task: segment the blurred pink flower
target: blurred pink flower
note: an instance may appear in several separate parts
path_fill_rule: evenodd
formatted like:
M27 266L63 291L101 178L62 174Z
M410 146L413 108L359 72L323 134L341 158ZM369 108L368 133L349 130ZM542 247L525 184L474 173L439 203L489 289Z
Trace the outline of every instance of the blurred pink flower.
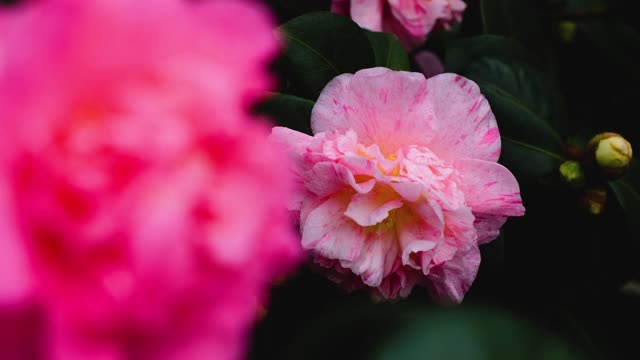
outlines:
M297 262L301 251L284 206L292 185L288 182L286 156L268 141L269 127L251 116L249 106L274 83L266 68L281 47L273 35L274 24L265 9L253 2L233 0L186 1L176 0L42 0L1 16L3 69L0 73L0 124L4 137L0 150L0 220L0 301L2 310L34 301L44 313L44 354L53 359L241 359L246 336L264 301L268 285Z
M402 42L410 49L421 45L425 40L428 34L437 26L441 26L446 29L450 29L453 24L461 21L466 5L463 0L333 0L331 10L336 13L351 17L357 23L364 28L374 31L380 31L391 32L397 35Z
M517 181L507 169L496 163L502 147L494 116L476 84L455 74L443 74L427 79L420 73L396 72L381 67L338 76L326 86L313 109L311 123L314 137L278 126L272 130L272 140L288 147L295 164L293 171L298 179L298 191L289 209L299 211L303 247L311 251L316 263L325 269L329 277L350 289L369 287L375 299L391 299L407 296L415 284L426 285L438 300L460 302L474 280L480 261L478 246L495 238L508 216L524 215Z

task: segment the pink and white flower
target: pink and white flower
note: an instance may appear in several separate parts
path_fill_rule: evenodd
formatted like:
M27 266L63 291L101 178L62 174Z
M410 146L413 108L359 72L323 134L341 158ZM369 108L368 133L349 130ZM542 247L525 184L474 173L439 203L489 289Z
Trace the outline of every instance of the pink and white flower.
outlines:
M466 8L465 2L461 0L333 0L331 10L336 13L351 17L357 23L362 27L374 31L383 31L395 33L408 48L413 48L422 44L430 32L438 26L448 29L455 23L461 21L463 12Z
M0 152L0 310L30 308L22 304L36 304L43 316L43 357L54 359L241 359L246 337L266 297L267 286L300 260L300 246L284 206L291 190L284 153L268 141L269 126L251 116L250 105L274 84L267 67L281 47L271 32L275 26L266 10L255 2L232 0L189 1L175 0L45 0L31 2L0 16L2 63L0 74L0 125L3 135Z
M330 82L322 92L312 112L311 124L314 137L279 126L273 129L272 139L288 147L295 164L292 170L298 180L298 191L289 209L298 211L303 247L311 252L316 263L326 270L328 277L350 289L369 287L375 298L390 299L407 296L415 285L426 285L437 299L460 302L475 278L480 261L478 246L495 238L507 217L524 215L517 181L507 169L497 163L501 148L500 136L493 113L474 82L454 74L443 74L427 79L420 73L398 72L383 68L373 68L339 76Z

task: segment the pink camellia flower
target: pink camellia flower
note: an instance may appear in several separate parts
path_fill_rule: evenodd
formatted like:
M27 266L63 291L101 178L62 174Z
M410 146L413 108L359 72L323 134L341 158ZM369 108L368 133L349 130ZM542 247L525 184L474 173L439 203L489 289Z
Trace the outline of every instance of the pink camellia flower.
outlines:
M291 190L284 153L268 140L269 126L250 115L250 105L274 83L266 67L281 47L273 35L274 24L264 8L253 1L225 0L193 1L171 0L44 0L31 2L1 16L3 66L0 72L0 125L3 135L0 152L0 311L22 309L27 315L1 317L5 319L34 319L28 314L33 303L40 309L44 330L23 333L42 333L42 339L32 339L31 346L42 342L46 359L241 359L246 336L266 299L267 286L295 264L302 253L284 207ZM24 353L13 358L28 358Z
M467 6L463 0L332 0L331 11L350 17L362 27L374 31L383 31L395 33L403 43L409 48L417 47L425 41L426 37L435 27L440 26L449 30L452 24L461 21L463 12Z
M455 74L441 74L426 80L421 73L397 72L384 68L372 68L338 76L326 86L313 109L311 121L314 137L278 126L272 130L272 139L287 146L295 162L293 173L297 175L299 185L295 200L290 203L290 210L299 210L303 247L310 250L316 263L325 269L329 277L350 289L369 287L375 299L391 299L408 296L414 285L425 285L438 300L460 302L474 280L480 261L478 246L495 238L508 216L519 216L524 214L517 181L507 169L496 163L501 149L499 131L488 103L475 83Z

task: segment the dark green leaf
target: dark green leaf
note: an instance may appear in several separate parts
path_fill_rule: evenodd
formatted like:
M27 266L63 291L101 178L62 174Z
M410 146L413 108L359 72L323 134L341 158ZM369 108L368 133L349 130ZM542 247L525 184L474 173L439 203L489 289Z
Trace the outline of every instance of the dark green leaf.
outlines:
M460 307L452 309L431 308L423 303L410 305L406 302L395 304L343 303L322 314L312 314L305 332L299 333L289 339L283 351L273 358L284 359L365 359L384 360L407 359L487 360L571 360L579 358L558 337L550 336L539 329L507 312L489 308L471 307ZM367 344L367 346L354 346L354 344Z
M531 50L532 54L532 61L540 65L546 65L549 49L549 34L545 34L545 29L541 26L542 22L539 13L540 1L514 0L481 0L480 4L483 30L485 34L501 35L506 37L515 39L527 45L527 48Z
M625 213L626 219L631 232L636 239L640 241L640 164L638 161L634 161L628 173L624 178L610 182L610 187L615 197Z
M606 4L604 0L566 0L565 8L564 10L569 13L586 14L600 13L606 11Z
M445 311L429 314L419 314L395 331L383 344L380 352L373 359L380 360L410 359L493 360L510 359L561 360L578 359L577 355L566 345L557 339L546 335L528 324L501 312L475 309L463 311Z
M533 177L539 177L548 175L557 170L564 160L560 154L546 150L540 147L512 139L506 136L502 136L502 153L500 158L500 162L504 163L513 171L522 176Z
M268 115L274 119L280 125L309 134L311 134L310 122L311 114L314 102L307 99L285 94L275 93L268 99L256 107L256 112L263 114Z
M396 70L410 71L410 65L408 55L404 47L395 35L389 33L377 32L372 32L368 31L367 34L375 55L375 65Z
M466 74L470 78L478 83L482 92L486 96L497 119L505 145L501 159L512 169L523 175L539 175L548 174L555 169L563 159L562 152L562 138L554 128L559 121L560 108L555 90L541 72L527 65L516 62L507 63L493 58L483 58L471 64Z
M620 21L592 21L594 22L582 23L578 25L579 32L587 37L595 46L599 53L603 54L609 62L608 64L602 64L603 67L616 67L622 69L626 75L640 82L640 71L637 65L640 60L640 33L630 26Z
M483 30L485 34L491 34L502 35L522 40L529 39L534 31L540 27L537 17L536 9L533 1L517 0L481 0L481 11Z
M460 39L454 42L446 49L445 62L445 67L447 72L464 73L468 66L473 62L483 57L490 57L502 59L522 61L523 62L527 61L529 57L523 46L515 40L496 35L481 35L473 37Z
M291 20L285 24L281 28L287 43L285 57L289 65L285 76L294 86L296 95L315 100L329 81L343 73L353 73L361 69L373 67L375 63L375 56L364 30L348 18L327 12L316 12L303 15Z
M564 117L561 96L554 83L540 71L533 67L521 62L492 58L485 58L472 63L465 74L474 81L484 84L490 93L499 95L507 100L511 100L512 105L524 111L527 118L523 120L513 119L514 121L525 122L524 127L540 124L540 130L547 134L538 142L543 142L552 138L554 143L558 144L562 142L557 130ZM540 134L531 134L531 139L536 137ZM534 131L538 130L528 129Z

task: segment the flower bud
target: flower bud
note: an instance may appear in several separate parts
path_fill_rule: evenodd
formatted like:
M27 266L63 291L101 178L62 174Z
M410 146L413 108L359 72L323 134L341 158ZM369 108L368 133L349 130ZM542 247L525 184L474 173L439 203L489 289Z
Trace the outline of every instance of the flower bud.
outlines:
M596 164L603 172L608 177L617 177L623 174L630 164L633 155L631 144L619 134L606 132L595 136L589 143L589 149L593 155Z
M599 188L588 189L583 199L586 207L587 211L593 215L598 215L602 213L607 197L607 192L605 188L601 188L597 187Z
M582 167L579 162L570 160L560 164L559 171L564 181L569 184L576 187L584 184L584 174L582 170Z
M562 41L566 43L572 42L575 38L577 30L577 26L575 22L571 21L563 21L558 24L557 30L558 34Z

